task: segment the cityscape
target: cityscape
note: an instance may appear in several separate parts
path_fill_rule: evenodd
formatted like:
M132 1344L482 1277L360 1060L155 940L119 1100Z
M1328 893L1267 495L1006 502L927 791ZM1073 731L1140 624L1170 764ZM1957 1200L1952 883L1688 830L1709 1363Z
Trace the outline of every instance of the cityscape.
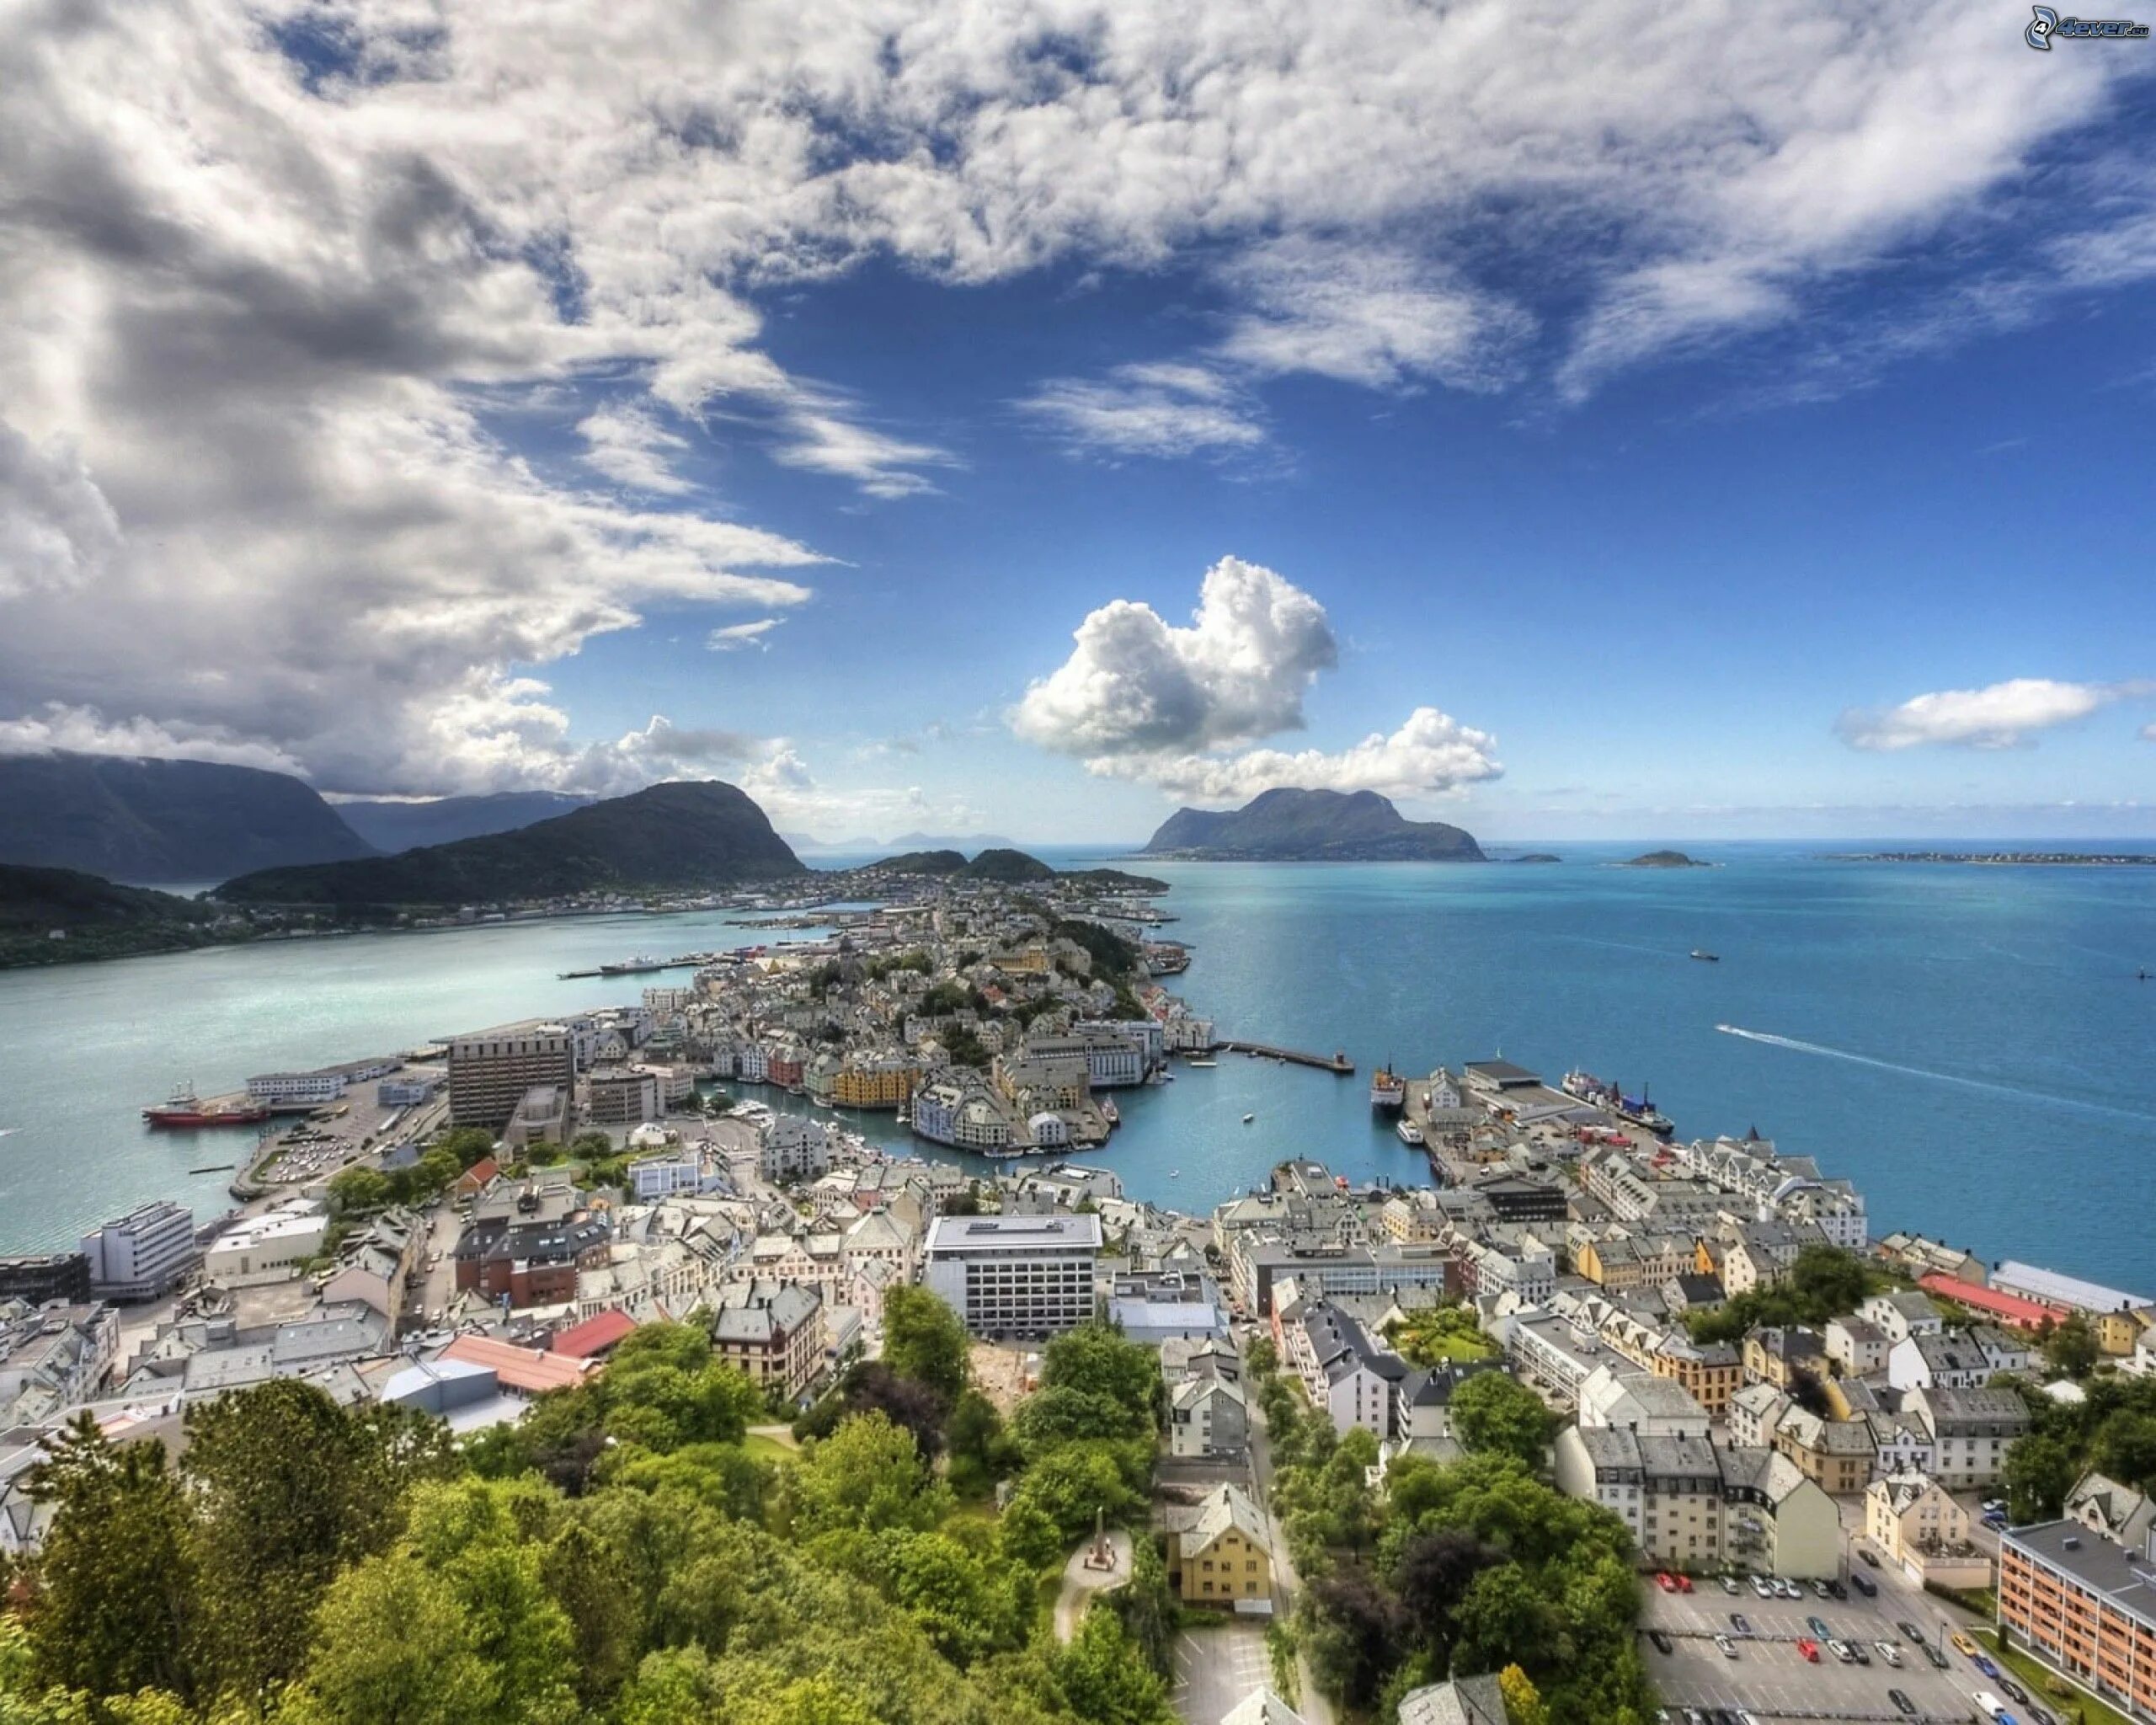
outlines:
M2156 371L2156 68L2147 22L2003 3L1488 0L880 0L504 9L460 0L24 0L0 19L0 1720L10 1725L2156 1725L2156 517L2147 475Z

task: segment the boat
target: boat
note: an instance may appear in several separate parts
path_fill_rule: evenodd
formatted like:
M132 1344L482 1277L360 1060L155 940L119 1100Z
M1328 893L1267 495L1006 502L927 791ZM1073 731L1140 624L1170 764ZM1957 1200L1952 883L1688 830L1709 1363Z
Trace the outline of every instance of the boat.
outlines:
M1404 1106L1406 1092L1406 1079L1391 1071L1387 1065L1381 1065L1373 1075L1370 1093L1370 1104L1374 1109L1385 1110L1398 1109Z
M1617 1098L1617 1086L1582 1069L1574 1069L1565 1075L1561 1086L1564 1092L1582 1100L1603 1104L1612 1103Z
M1246 1113L1242 1118L1242 1124L1246 1125L1253 1123L1255 1119L1255 1113Z
M184 1082L175 1087L165 1106L142 1108L141 1118L152 1127L168 1129L196 1129L256 1124L270 1119L271 1110L268 1104L256 1102L201 1103L190 1083Z
M1189 1067L1210 1069L1217 1066L1219 1061L1209 1057L1195 1057L1189 1060L1187 1063Z
M1171 1179L1179 1179L1180 1172L1179 1169L1171 1171L1169 1176Z
M1719 954L1700 948L1694 948L1688 955L1693 959L1705 962L1719 962Z
M1657 1136L1667 1136L1673 1132L1673 1124L1653 1107L1649 1097L1635 1098L1620 1096L1612 1105L1613 1111L1621 1118L1641 1127Z
M1423 1132L1412 1120L1404 1115L1396 1124L1396 1133L1402 1142L1412 1146L1422 1146L1425 1141Z

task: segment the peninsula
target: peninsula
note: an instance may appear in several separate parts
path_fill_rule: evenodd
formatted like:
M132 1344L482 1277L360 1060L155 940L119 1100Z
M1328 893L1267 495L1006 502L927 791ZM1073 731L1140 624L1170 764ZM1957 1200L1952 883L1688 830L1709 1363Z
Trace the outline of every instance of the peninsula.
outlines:
M1407 821L1389 799L1374 792L1342 793L1284 788L1267 791L1236 811L1181 809L1157 830L1139 854L1206 861L1391 861L1481 862L1485 857L1472 835L1444 823Z

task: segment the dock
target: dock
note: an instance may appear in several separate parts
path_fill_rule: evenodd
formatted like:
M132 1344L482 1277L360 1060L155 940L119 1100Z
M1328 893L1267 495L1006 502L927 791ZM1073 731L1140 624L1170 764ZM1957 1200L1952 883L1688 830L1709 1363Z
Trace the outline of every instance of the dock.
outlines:
M1230 1039L1214 1043L1212 1050L1243 1053L1326 1071L1340 1076L1353 1076L1356 1065L1341 1051L1329 1056L1246 1040Z

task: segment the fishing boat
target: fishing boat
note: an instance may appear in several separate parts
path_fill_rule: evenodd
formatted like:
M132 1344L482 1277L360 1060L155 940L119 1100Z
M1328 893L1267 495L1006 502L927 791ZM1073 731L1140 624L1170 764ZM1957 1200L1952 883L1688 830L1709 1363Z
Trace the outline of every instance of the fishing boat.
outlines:
M184 1082L175 1087L165 1106L142 1108L141 1118L152 1127L168 1129L197 1129L255 1124L270 1119L271 1111L267 1104L253 1101L200 1103L190 1082Z
M1412 1146L1422 1146L1425 1141L1423 1131L1412 1120L1404 1115L1396 1124L1396 1133L1402 1142Z

